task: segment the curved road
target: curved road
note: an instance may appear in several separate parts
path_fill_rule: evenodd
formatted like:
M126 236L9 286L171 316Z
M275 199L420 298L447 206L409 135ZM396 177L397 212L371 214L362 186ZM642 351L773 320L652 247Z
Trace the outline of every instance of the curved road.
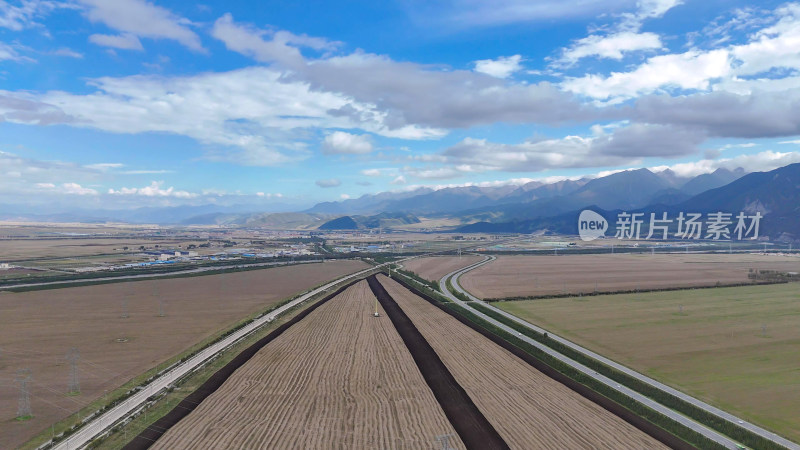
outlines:
M539 333L548 333L548 337L643 382L675 396L689 403L789 449L800 450L800 445L731 414L717 408L611 360L555 334L493 306L473 296L458 284L458 278L465 273L496 260L495 256L487 256L485 260L447 274L440 281L440 286L447 297L465 307L469 307L445 288L448 277L454 289L471 299L516 322ZM621 392L729 448L737 449L737 442L688 418L681 414L605 377L540 343L523 335L475 309L469 308L471 312L509 332L518 334L518 337L579 370L589 376Z

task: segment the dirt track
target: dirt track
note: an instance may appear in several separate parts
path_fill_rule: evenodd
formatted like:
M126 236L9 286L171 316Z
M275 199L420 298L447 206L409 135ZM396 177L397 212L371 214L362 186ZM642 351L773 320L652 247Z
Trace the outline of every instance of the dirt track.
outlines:
M379 318L371 317L375 300L365 282L361 282L319 308L261 350L191 414L167 432L153 448L437 448L436 436L455 433L424 380L402 340L382 310ZM450 442L454 448L465 448L456 435Z
M665 448L661 444L617 417L531 367L519 359L386 277L380 277L381 282L436 351L453 375L509 445L513 448L621 448L640 449Z

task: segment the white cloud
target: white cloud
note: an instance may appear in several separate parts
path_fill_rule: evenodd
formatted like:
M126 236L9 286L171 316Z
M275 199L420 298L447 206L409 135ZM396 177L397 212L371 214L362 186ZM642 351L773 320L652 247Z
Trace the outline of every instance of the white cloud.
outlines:
M61 161L45 161L22 157L14 154L0 151L0 194L7 194L13 196L33 194L43 189L53 189L52 194L69 193L77 194L83 189L79 183L95 183L103 178L103 172L97 169ZM90 191L83 191L85 195Z
M116 133L168 132L189 137L207 145L208 159L246 165L267 166L306 159L311 153L308 148L309 129L361 129L370 133L407 139L439 137L446 132L412 125L394 125L395 118L379 110L373 104L356 102L351 96L315 88L307 82L287 78L283 72L263 67L252 67L223 73L207 73L191 76L166 77L141 75L118 78L103 77L89 82L97 89L89 94L75 94L59 91L38 94L0 91L0 120L32 124L67 123L74 126L94 128ZM328 136L329 151L365 152L372 147L369 135L352 134L339 131Z
M43 0L22 0L15 2L16 5L4 0L0 0L0 28L6 28L15 31L21 31L27 28L35 27L41 25L35 20L42 18L52 11L58 9L71 9L75 6L68 2L51 1Z
M371 177L377 177L382 175L380 174L382 174L380 169L365 169L360 172L363 175Z
M14 48L7 44L0 42L0 61L6 60L19 61L24 59L24 57L20 56Z
M131 188L123 187L118 190L109 189L107 194L114 195L132 196L155 197L172 197L184 199L190 199L198 196L198 194L180 190L175 190L174 187L162 188L163 184L163 181L153 181L150 185L140 188Z
M279 193L271 193L257 192L256 196L263 198L271 199L274 198L283 198L283 194Z
M764 171L770 171L794 163L800 163L800 152L783 152L765 151L760 153L739 155L731 158L707 159L685 163L681 163L669 166L660 166L649 168L654 171L661 171L667 169L671 169L680 176L685 177L692 177L703 174L712 172L720 168L724 168L730 170L736 169L740 167L749 172Z
M67 195L90 196L94 196L98 195L98 191L94 189L81 186L80 184L72 182L62 183L59 187L54 183L35 183L34 186L39 189L44 190L53 195Z
M331 117L327 111L349 105L349 100L341 95L314 91L305 83L283 81L280 73L260 67L229 72L170 78L150 76L134 76L123 78L102 78L92 82L98 91L87 95L77 95L59 91L49 92L39 96L40 101L54 106L74 120L74 125L118 133L166 132L190 137L210 146L208 159L228 161L246 165L268 166L306 158L309 154L302 142L302 129L320 127L348 128L354 125L347 118Z
M165 39L177 41L193 51L204 52L199 36L190 29L191 21L176 15L167 9L144 0L77 0L88 8L86 15L90 21L102 23L124 34L153 39Z
M85 56L81 53L65 47L62 47L52 52L53 55L67 57L77 59L81 59Z
M637 0L637 11L634 13L626 13L622 15L623 20L620 26L623 29L633 29L638 30L645 20L662 17L666 12L675 7L683 4L683 0Z
M215 34L231 49L262 62L274 62L274 67L286 70L285 79L307 82L314 90L341 94L351 100L346 106L330 110L330 114L359 123L380 123L380 127L360 127L366 131L384 136L408 139L429 139L444 136L449 128L462 128L501 121L515 123L536 121L553 124L590 114L570 97L549 83L527 84L522 83L510 84L502 80L463 70L442 70L436 67L408 62L397 62L386 56L366 53L360 50L346 55L325 55L318 59L306 59L289 40L265 39L270 33L242 24L234 23L230 17L223 16L221 24L227 32Z
M0 122L5 121L16 123L42 125L47 125L57 123L70 123L74 120L63 112L60 108L42 101L31 94L18 92L0 91Z
M521 69L521 64L522 58L520 54L506 57L500 57L494 60L490 59L474 61L474 68L475 72L483 73L498 78L507 78Z
M330 188L337 187L341 185L341 181L337 179L333 178L335 179L328 179L318 180L314 183L319 187L324 188Z
M347 194L341 194L339 199L346 200L351 198L351 196Z
M400 175L399 175L393 179L390 183L390 184L397 185L401 185L406 184L407 181L406 180L404 176Z
M357 135L339 131L335 131L325 137L322 143L322 149L324 154L365 154L369 153L374 149L369 135Z
M115 35L93 34L89 36L89 41L97 45L126 50L137 50L142 51L143 47L137 36L125 33L127 34Z
M61 185L61 189L63 193L73 195L97 195L98 193L95 189L87 188L80 185L76 183L65 183Z
M163 169L159 169L149 170L146 169L142 170L130 170L120 171L116 173L127 175L133 175L154 174L161 174L174 173L174 170Z
M790 3L775 10L775 17L779 18L778 22L755 33L754 40L749 43L732 47L732 54L740 62L735 69L737 75L753 75L765 72L775 68L785 68L800 69L800 19L800 3Z
M649 32L640 33L628 31L624 31L606 36L593 35L578 40L570 47L564 50L556 65L570 66L585 57L594 57L621 60L625 53L644 50L653 50L663 48L660 38L657 34Z
M105 171L111 169L117 169L123 167L124 165L120 163L93 163L95 164L90 164L83 166L90 169Z
M730 38L728 29L771 24L750 34L749 42L705 51L694 49L684 53L655 56L629 72L613 72L608 75L590 74L577 78L568 78L560 85L567 91L613 103L645 94L674 88L686 90L709 90L726 91L749 95L758 91L780 91L800 88L800 77L795 76L800 67L800 7L799 3L788 3L771 13L763 12L756 18L751 17L753 13L746 11L737 13L733 24L726 24L723 33L722 42ZM661 11L660 2L654 2L653 11ZM775 71L789 71L783 76L775 76ZM666 6L675 2L664 2Z
M605 27L606 35L594 34L575 41L571 46L562 50L560 57L555 60L553 66L557 68L570 67L583 58L592 57L620 60L628 53L646 50L657 50L663 48L659 35L651 32L640 32L643 22L649 19L662 17L669 10L681 4L683 0L640 0L636 2L637 11L621 14L620 22L610 27Z
M729 52L723 48L709 52L691 51L680 54L671 54L652 57L631 72L613 72L608 76L591 74L578 78L567 78L561 85L565 90L596 99L609 99L618 101L661 90L665 88L677 88L687 90L708 90L712 81L731 74L731 69Z
M244 54L260 62L279 62L291 68L296 68L304 63L303 56L295 46L306 47L316 50L331 50L337 47L339 43L320 38L298 35L285 31L260 30L252 26L234 23L232 15L228 13L218 19L214 24L211 34L217 39L223 41L229 50Z
M463 175L463 173L453 167L444 167L432 169L423 169L412 167L404 167L403 172L412 177L423 179L445 179L454 178ZM467 138L465 141L469 140L471 138Z
M428 170L411 170L406 173L423 178L449 178L467 172L478 172L494 170L513 172L535 172L553 169L582 168L636 164L649 157L672 158L696 153L701 150L697 147L707 138L702 131L688 128L661 125L633 123L627 126L614 129L613 133L590 136L568 136L563 138L528 141L517 144L503 144L490 142L484 139L467 138L441 152L445 167Z
M791 144L800 145L800 139L796 140L782 141L778 143L780 144Z

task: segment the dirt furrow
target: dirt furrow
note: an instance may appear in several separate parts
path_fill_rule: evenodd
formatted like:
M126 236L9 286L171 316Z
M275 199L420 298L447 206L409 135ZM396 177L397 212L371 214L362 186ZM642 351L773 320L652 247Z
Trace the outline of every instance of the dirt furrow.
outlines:
M153 447L159 449L216 448L437 448L436 435L455 433L416 367L411 356L385 314L378 318L372 317L374 298L364 281L351 287L300 321L262 349L193 412L167 432ZM451 438L451 447L465 448L457 438Z
M513 448L560 448L583 449L611 448L618 449L664 448L663 444L653 439L621 419L548 377L507 351L462 324L447 314L388 278L382 276L378 279L411 319L455 377L509 445Z

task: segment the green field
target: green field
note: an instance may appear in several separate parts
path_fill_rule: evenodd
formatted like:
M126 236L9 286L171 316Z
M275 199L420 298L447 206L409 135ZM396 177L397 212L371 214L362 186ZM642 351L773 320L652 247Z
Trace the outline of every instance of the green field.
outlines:
M494 305L703 400L796 441L800 441L800 314L800 283L774 285L705 289L494 303Z

